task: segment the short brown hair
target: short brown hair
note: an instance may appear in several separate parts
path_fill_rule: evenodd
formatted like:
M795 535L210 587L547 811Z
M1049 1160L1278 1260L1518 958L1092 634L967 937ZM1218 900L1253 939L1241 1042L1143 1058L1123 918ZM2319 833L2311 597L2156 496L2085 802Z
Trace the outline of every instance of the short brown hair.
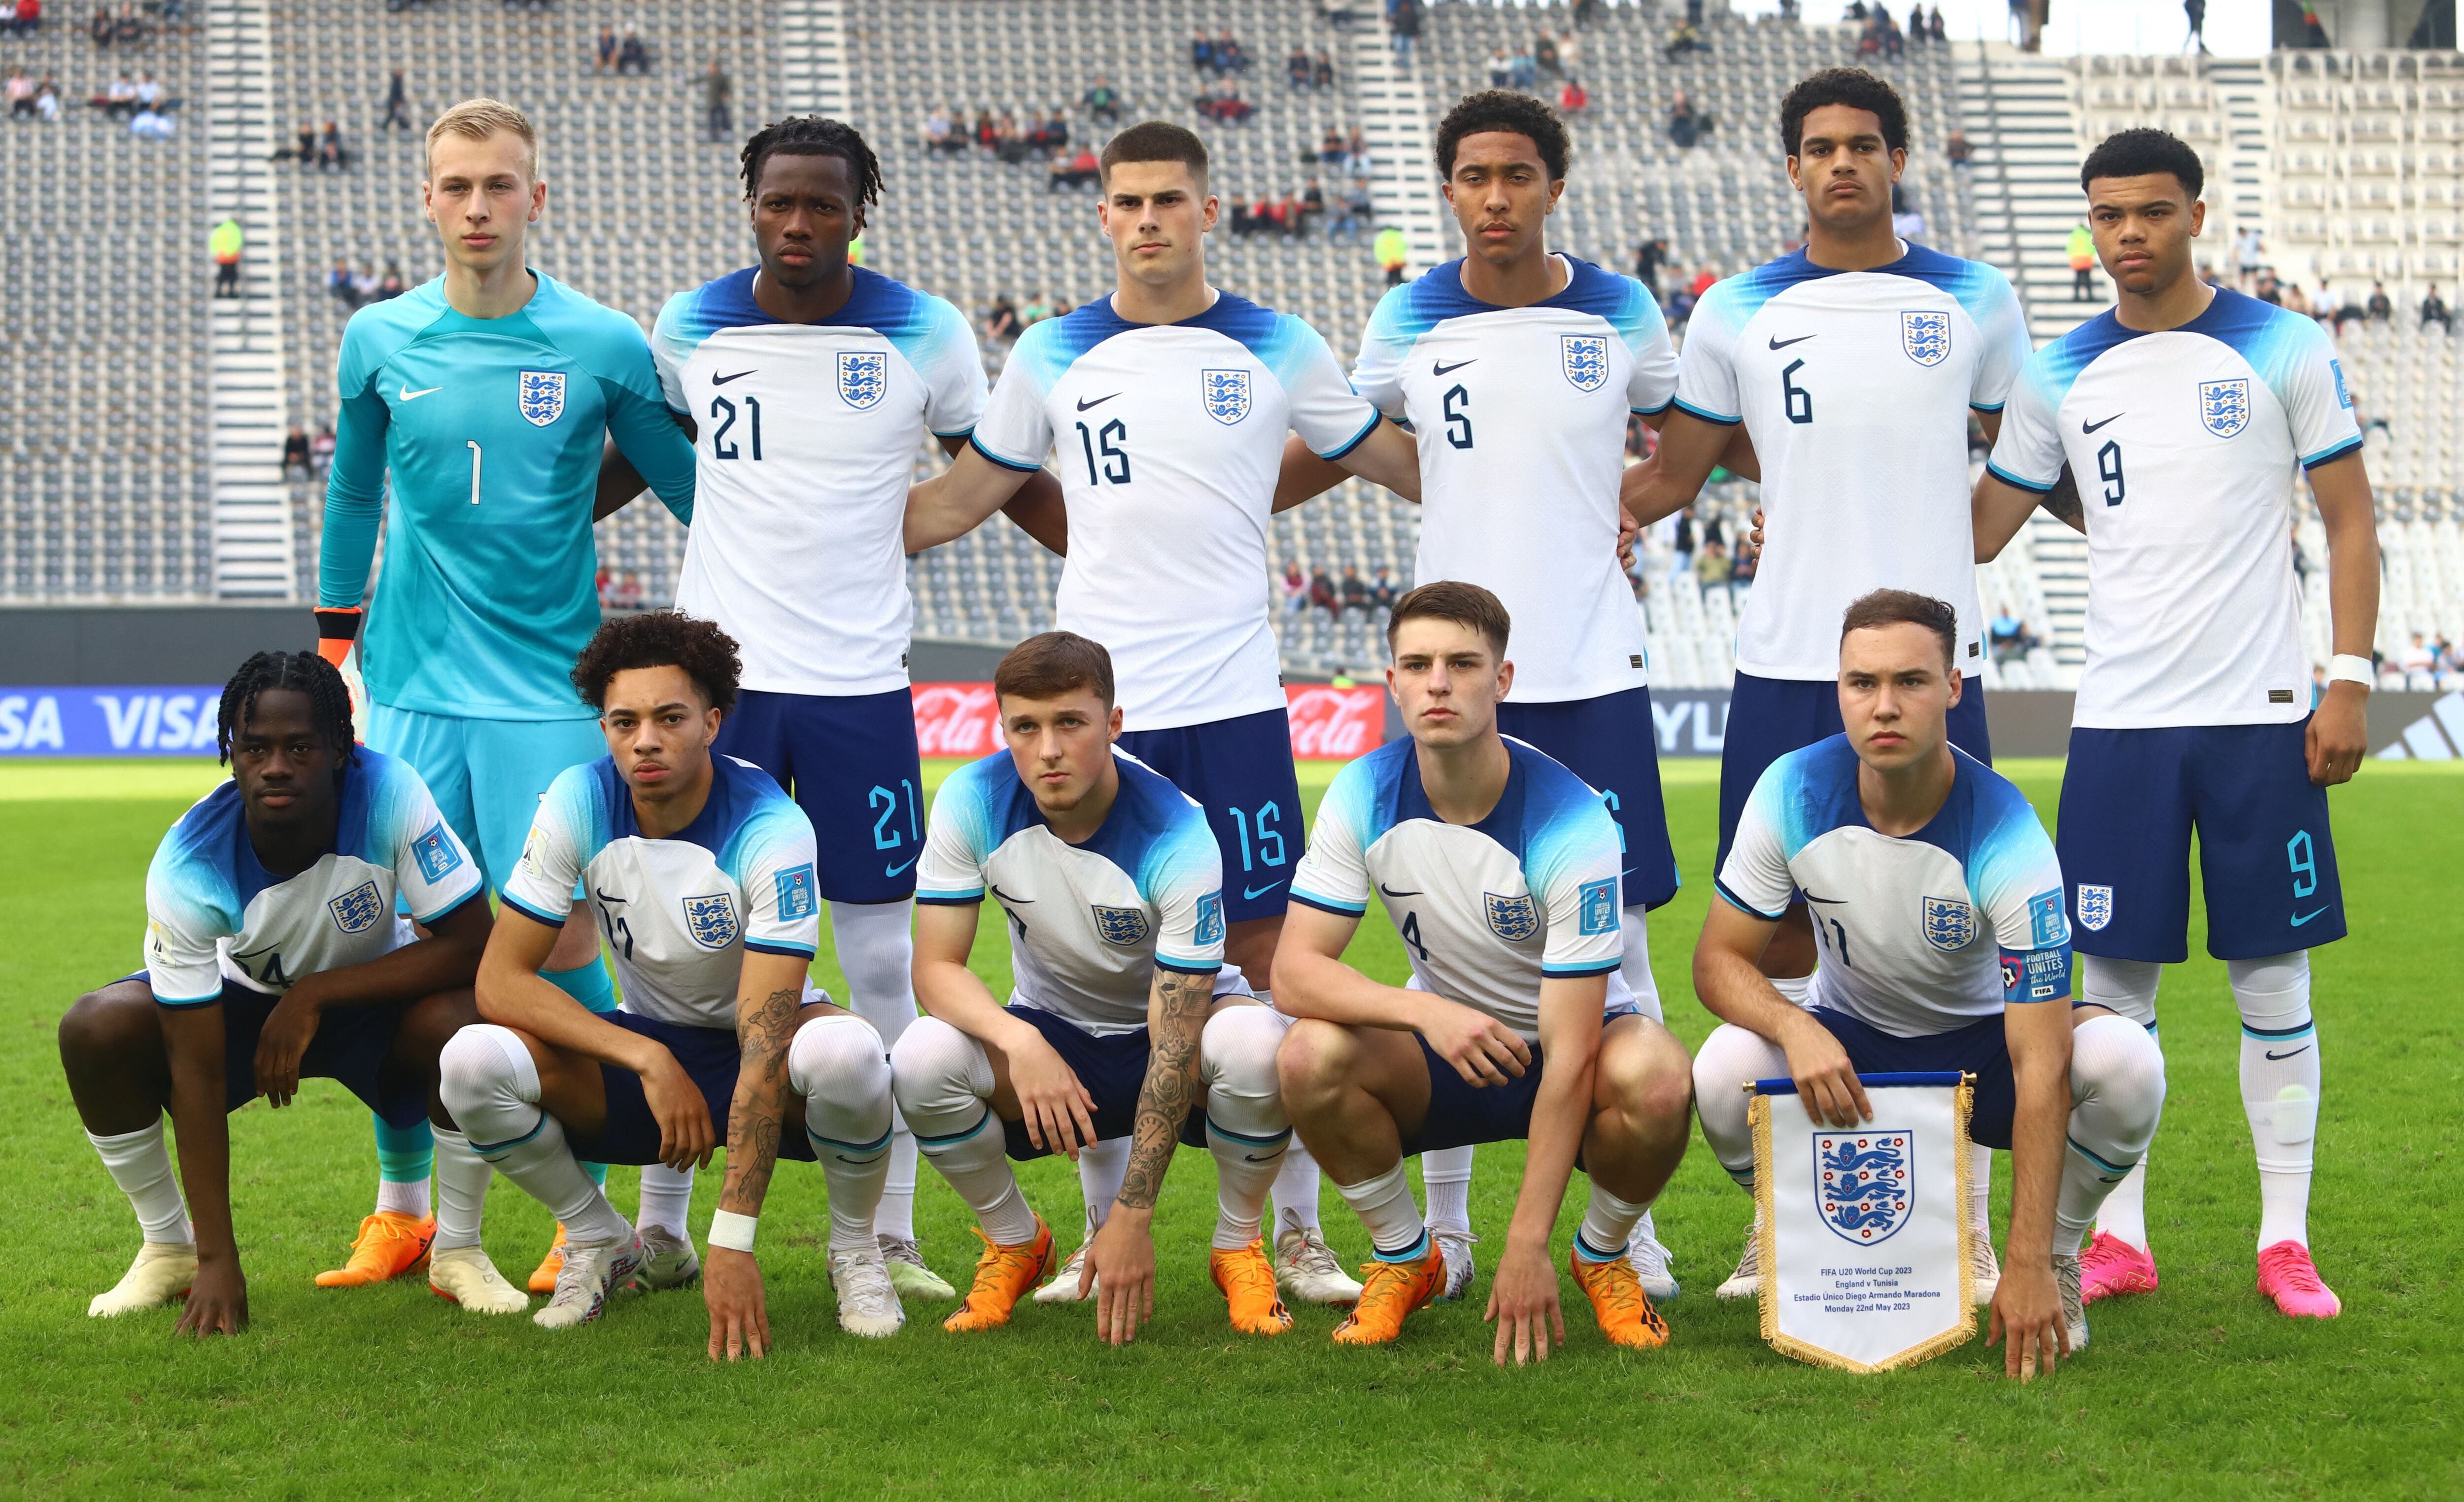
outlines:
M489 98L477 98L458 102L438 116L428 130L424 151L424 166L432 164L432 148L446 134L481 142L499 132L514 134L528 149L530 181L536 182L539 179L540 150L538 133L529 117L518 108Z
M1099 161L1103 180L1108 182L1114 166L1126 163L1175 162L1188 166L1202 187L1208 177L1209 154L1200 137L1183 126L1164 121L1147 121L1116 134L1104 148Z
M1384 632L1391 653L1397 630L1404 622L1419 618L1441 619L1478 631L1503 661L1509 637L1510 616L1497 596L1486 588L1462 581L1440 581L1417 586L1403 595L1395 606Z
M1938 638L1947 669L1954 666L1958 632L1958 618L1955 608L1943 601L1912 591L1887 588L1869 592L1852 603L1843 615L1842 641L1852 631L1899 624L1920 625Z
M997 697L1016 696L1036 700L1049 700L1079 689L1092 689L1108 710L1114 704L1114 674L1109 652L1101 644L1073 632L1053 630L1028 638L1012 649L997 666L994 682Z
M741 668L737 641L715 623L668 608L611 618L604 623L582 652L570 675L583 701L602 711L612 676L623 671L673 665L685 673L711 707L728 714L737 702Z

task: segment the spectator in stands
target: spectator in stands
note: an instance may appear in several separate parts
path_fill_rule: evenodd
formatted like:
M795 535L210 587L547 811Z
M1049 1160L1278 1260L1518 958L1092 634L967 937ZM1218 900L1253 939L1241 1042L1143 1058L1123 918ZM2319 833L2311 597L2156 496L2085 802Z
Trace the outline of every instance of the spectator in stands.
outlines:
M1059 147L1067 145L1070 138L1070 129L1067 110L1063 105L1056 103L1052 107L1044 123L1043 142L1046 146Z
M1298 206L1298 215L1296 219L1296 233L1306 229L1307 221L1313 217L1322 222L1327 212L1326 198L1316 178L1310 178L1306 182Z
M1579 34L1573 31L1556 37L1557 64L1559 76L1572 75L1578 71L1582 46Z
M1586 30L1600 16L1602 0L1574 0L1572 11L1573 20L1577 29Z
M2289 283L2282 288L2281 305L2286 311L2299 314L2304 317L2315 317L2313 305L2299 284Z
M1937 44L1946 44L1947 40L1945 20L1940 0L1935 0L1927 29L1930 40Z
M1510 87L1512 82L1511 61L1502 43L1493 46L1491 55L1487 63L1487 77L1490 88L1503 90Z
M2005 610L1997 614L1989 624L1988 636L1992 660L1998 667L2015 659L2023 659L2041 643L2039 638L2028 630L2025 622Z
M1509 60L1509 73L1513 88L1527 92L1534 90L1537 80L1536 65L1528 47L1518 44Z
M407 130L412 128L407 109L407 86L404 69L391 69L385 103L385 112L380 123L380 130L389 130L397 125Z
M1220 32L1214 45L1215 65L1218 71L1226 75L1246 73L1252 59L1228 29Z
M938 152L948 148L952 126L950 115L945 109L937 106L928 112L920 133L922 143L928 151Z
M301 121L295 134L296 147L275 153L277 159L288 157L296 158L302 171L310 169L316 162L317 133L314 121Z
M1311 86L1312 71L1309 57L1306 48L1296 41L1287 59L1287 86L1296 91L1306 91Z
M699 81L704 99L706 127L713 142L726 142L733 138L732 103L733 90L732 79L716 57L712 57Z
M130 120L129 128L133 137L143 141L159 143L172 140L176 133L176 124L170 118L149 107L141 107Z
M1726 589L1729 583L1733 572L1733 563L1724 543L1715 538L1706 540L1692 564L1697 582L1705 592L1715 587Z
M1118 123L1121 99L1106 77L1100 74L1082 97L1081 103L1090 119L1108 123Z
M1663 60L1672 62L1679 58L1699 51L1709 51L1708 46L1703 40L1698 26L1689 20L1679 24L1674 30L1668 42L1663 48Z
M338 122L329 119L324 124L318 149L318 165L320 170L345 170L349 160Z
M1336 82L1336 69L1327 50L1321 47L1315 54L1312 64L1312 88L1322 91L1332 88Z
M382 281L373 269L363 261L358 272L354 274L352 280L354 298L358 304L364 305L375 300Z
M1006 292L1000 292L981 321L986 338L1004 342L1014 341L1023 329L1017 309Z
M99 48L108 48L113 40L114 29L108 6L98 6L89 27L89 33L92 43Z
M1191 48L1191 56L1194 69L1201 73L1221 72L1215 66L1213 41L1200 30L1194 33Z
M1894 183L1892 187L1892 226L1895 236L1911 241L1922 241L1925 236L1926 223L1922 211L1907 194L1903 184Z
M39 119L46 124L56 123L60 118L61 106L57 86L52 76L46 74L36 87L34 101Z
M1683 267L1671 265L1671 284L1673 291L1667 299L1664 310L1666 320L1672 328L1683 328L1700 298L1693 291Z
M1287 240L1304 237L1307 226L1300 199L1288 189L1273 207L1272 215L1275 226Z
M1308 607L1309 590L1308 581L1296 561L1287 560L1283 566L1280 582L1282 601L1282 612L1287 618L1299 616Z
M1263 197L1253 204L1235 198L1230 210L1230 230L1235 238L1245 238L1264 227L1266 202Z
M115 120L123 119L135 108L135 86L123 70L102 91L89 99L89 106Z
M147 38L148 25L138 13L133 0L123 0L115 28L115 42L123 47L139 45Z
M1759 550L1747 541L1741 541L1731 561L1728 587L1732 600L1742 604L1742 597L1749 594L1757 576L1759 563Z
M2420 306L2420 326L2424 331L2433 320L2440 325L2444 334L2453 335L2453 330L2450 310L2440 296L2435 283L2431 283Z
M2372 293L2366 304L2367 320L2374 321L2391 320L2392 315L2392 303L2382 282L2374 282Z
M1369 611L1371 592L1368 583L1359 576L1356 565L1347 563L1344 567L1340 586L1345 619L1353 620L1366 619Z
M377 285L373 300L382 301L401 297L407 290L406 282L397 265L389 261L385 271Z
M1323 612L1331 623L1340 611L1341 605L1333 580L1321 563L1312 574L1309 585L1309 600L1312 607Z
M2409 647L2403 650L2398 659L2398 666L2408 675L2418 674L2426 674L2433 671L2436 661L2436 654L2425 640L2422 632L2412 632Z
M2091 231L2084 222L2079 222L2069 232L2066 241L2066 254L2074 277L2071 301L2100 301L2094 280L2097 258Z
M1562 77L1558 47L1553 33L1543 29L1534 38L1530 55L1535 70L1553 78Z
M1690 149L1698 143L1701 132L1701 117L1683 89L1679 89L1667 112L1667 132L1673 144L1682 149Z
M1362 229L1373 223L1375 218L1374 193L1371 180L1364 176L1355 178L1348 193L1339 203L1335 219L1329 231L1330 241L1339 238L1349 241L1355 238Z
M304 429L296 425L289 429L284 441L282 461L287 478L304 479L308 477L310 467L310 439Z
M34 34L39 29L41 16L41 0L16 0L10 29L13 34L22 36Z
M333 428L329 423L321 426L310 446L312 469L320 475L328 469L337 442Z
M1945 154L1956 171L1966 173L1970 167L1973 152L1972 144L1961 130L1953 129L1946 142Z
M2347 321L2360 321L2365 319L2366 313L2361 303L2349 293L2345 293L2336 309L2333 318L2334 332L2340 337ZM2322 287L2322 300L2324 300L2324 291Z
M645 592L638 574L635 570L627 569L621 573L609 595L609 602L613 609L622 612L639 611L645 607Z
M594 47L594 72L603 75L611 74L616 70L619 46L617 35L611 27L603 26L600 30Z
M1388 565L1381 564L1376 568L1375 579L1370 587L1369 604L1374 615L1391 613L1398 596L1398 591L1391 577Z
M1066 188L1079 188L1100 181L1099 162L1090 145L1082 145L1074 157L1065 148L1055 150L1047 182L1047 190L1056 192Z
M1659 282L1660 272L1668 264L1668 247L1664 238L1654 238L1641 244L1638 249L1635 266L1635 276L1652 296L1657 302L1661 297Z
M35 113L33 81L21 67L11 71L6 82L5 89L11 119L31 117Z
M1040 290L1031 293L1020 311L1020 322L1022 330L1047 320L1053 316L1050 304Z
M2234 242L2236 263L2241 288L2247 292L2255 285L2259 272L2264 262L2264 245L2258 231L2254 227L2244 230Z
M1387 287L1400 285L1405 278L1404 272L1409 259L1405 238L1398 227L1388 225L1377 232L1373 243L1373 254L1383 272Z
M1236 124L1246 121L1254 112L1254 106L1241 97L1233 78L1220 77L1209 90L1199 97L1195 102L1198 113L1220 123Z
M228 215L209 232L209 253L216 266L216 276L212 296L216 298L236 298L242 296L240 274L245 236L243 229L235 217Z
M2194 47L2199 55L2206 55L2209 51L2204 40L2204 27L2207 0L2183 0L2188 25L2188 33L2184 49L2188 51Z
M1413 55L1423 20L1422 0L1386 0L1387 22L1398 71L1409 74ZM1582 0L1577 0L1577 25L1582 24Z
M620 43L617 69L618 74L646 75L649 70L649 59L647 48L637 31L628 29L624 34Z
M347 258L338 256L327 277L326 286L329 295L348 307L356 308L358 300L353 284L353 276Z
M1577 77L1570 75L1565 79L1558 96L1557 108L1560 115L1570 120L1579 117L1589 109L1590 98L1587 90Z

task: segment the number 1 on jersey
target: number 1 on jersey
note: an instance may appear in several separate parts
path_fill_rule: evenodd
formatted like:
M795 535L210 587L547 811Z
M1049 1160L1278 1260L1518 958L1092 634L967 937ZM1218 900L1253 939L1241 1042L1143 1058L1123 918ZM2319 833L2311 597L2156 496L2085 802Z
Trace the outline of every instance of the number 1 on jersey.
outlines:
M471 453L471 472L470 503L474 506L480 504L482 455L481 446L474 440L465 440Z

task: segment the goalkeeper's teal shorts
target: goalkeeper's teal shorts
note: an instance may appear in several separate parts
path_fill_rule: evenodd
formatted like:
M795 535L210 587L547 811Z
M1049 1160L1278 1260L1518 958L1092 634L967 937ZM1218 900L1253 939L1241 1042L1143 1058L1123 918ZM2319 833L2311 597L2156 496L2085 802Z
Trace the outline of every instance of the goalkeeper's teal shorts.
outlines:
M419 773L450 826L482 865L492 888L501 891L520 857L540 799L561 772L608 754L596 719L528 721L437 715L371 702L362 736L370 747L407 761Z

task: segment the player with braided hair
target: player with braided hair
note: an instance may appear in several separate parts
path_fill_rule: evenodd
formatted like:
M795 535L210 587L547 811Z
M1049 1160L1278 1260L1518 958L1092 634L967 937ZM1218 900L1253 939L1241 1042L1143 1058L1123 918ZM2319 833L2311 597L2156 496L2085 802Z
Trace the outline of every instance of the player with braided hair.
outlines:
M409 1222L414 1265L429 1254L442 1220L461 1251L434 1250L429 1274L435 1291L480 1313L517 1312L527 1304L477 1249L478 1216L490 1172L437 1105L439 1050L474 1014L472 988L491 922L480 871L409 763L356 745L349 697L339 671L316 652L257 652L229 680L220 702L216 745L232 777L190 808L164 837L147 874L144 969L80 998L62 1019L58 1041L72 1093L93 1144L137 1213L145 1242L121 1283L91 1301L90 1315L115 1315L187 1296L182 1331L234 1332L247 1322L247 1296L231 1221L227 1114L261 1094L276 1109L292 1103L304 1077L336 1079L396 1130L434 1121L441 1215ZM167 1108L181 1143L181 1177L175 1181L162 1125Z

